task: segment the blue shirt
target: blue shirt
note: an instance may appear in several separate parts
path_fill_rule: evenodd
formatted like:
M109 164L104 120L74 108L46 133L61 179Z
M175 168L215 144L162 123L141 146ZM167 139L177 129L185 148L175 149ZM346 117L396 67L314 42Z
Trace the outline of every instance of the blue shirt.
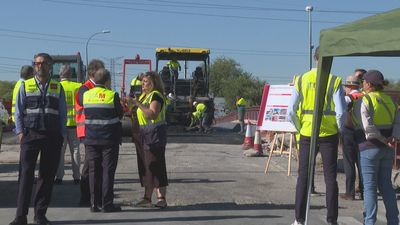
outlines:
M25 82L22 82L17 97L16 95L15 116L15 133L18 134L22 133L24 129L23 119L24 115L23 113L25 109L25 100L26 96L25 89ZM66 129L67 111L66 107L65 94L63 89L61 85L60 84L60 88L59 107L58 108L60 121L58 121L60 124L60 131L63 137L65 137L66 133ZM36 83L44 96L46 94L44 90L47 90L48 82L44 85L38 80L36 76L34 78Z

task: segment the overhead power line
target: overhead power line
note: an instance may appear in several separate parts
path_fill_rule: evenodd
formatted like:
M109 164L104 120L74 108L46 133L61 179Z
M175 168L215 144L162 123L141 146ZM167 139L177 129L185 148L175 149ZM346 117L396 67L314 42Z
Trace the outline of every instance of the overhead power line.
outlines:
M51 33L44 33L24 31L16 30L14 29L0 28L0 36L12 37L15 38L35 40L56 42L74 44L79 45L84 44L87 38L75 36L67 35L63 35ZM215 53L227 54L246 55L283 56L303 56L307 53L304 52L286 51L260 50L248 49L216 48L210 46L209 48ZM140 49L153 50L157 47L162 46L170 46L170 45L159 43L133 42L129 41L110 40L102 39L93 39L93 45L98 45L110 47L133 48ZM184 47L190 47L188 46L181 46ZM152 47L145 47L150 46Z
M99 4L80 2L75 2L59 0L41 0L43 1L55 3L72 5L87 6L102 8L115 9L123 10L138 11L154 13L162 13L178 15L192 15L214 17L227 18L246 19L251 20L270 21L293 22L302 22L300 23L308 22L308 20L292 19L281 18L263 17L246 16L230 15L213 14L209 13L191 12L187 12L168 10L149 9L143 8L137 8L126 6L119 6L108 4ZM345 22L341 21L328 21L314 20L313 23L320 23L341 24Z

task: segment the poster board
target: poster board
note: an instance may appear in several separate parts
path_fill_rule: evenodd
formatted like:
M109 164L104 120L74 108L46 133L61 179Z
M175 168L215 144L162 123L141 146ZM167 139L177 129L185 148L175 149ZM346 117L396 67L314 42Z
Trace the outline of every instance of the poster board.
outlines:
M257 125L259 130L273 131L278 132L297 132L294 126L288 119L288 109L290 102L291 97L295 87L288 85L270 85L266 84L264 88L258 119Z

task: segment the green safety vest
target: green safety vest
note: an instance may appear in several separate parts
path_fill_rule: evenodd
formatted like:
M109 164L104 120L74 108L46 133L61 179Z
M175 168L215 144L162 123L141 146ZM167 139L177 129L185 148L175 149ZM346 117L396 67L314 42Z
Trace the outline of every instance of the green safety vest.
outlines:
M23 80L19 80L15 85L13 91L12 100L11 117L12 121L15 122L15 112L16 98L19 92L22 82L24 82Z
M175 61L169 61L167 64L168 67L174 70L178 70L180 66L179 62Z
M304 136L310 137L312 132L313 117L315 100L316 88L316 83L317 71L315 68L301 76L295 78L295 86L300 98L297 114L299 118L301 126L300 134ZM333 95L338 89L341 82L341 78L329 74L323 110L323 113L320 128L319 137L324 137L333 135L338 133L338 129L336 119L335 106L333 100Z
M137 110L137 115L139 124L141 128L146 128L144 129L150 128L150 129L155 127L159 125L166 124L165 118L166 110L166 103L165 99L162 94L158 91L153 91L147 95L143 96L144 100L143 99L142 103L144 106L149 107L149 106L152 101L155 94L160 96L164 101L164 103L162 107L160 112L155 120L147 119L144 114L142 110L139 108Z
M199 119L203 116L203 112L204 113L206 109L206 105L202 103L198 103L196 106L196 111L192 113L192 114L195 119Z
M245 99L243 98L239 98L241 99L237 100L236 104L237 108L238 111L240 112L244 111L247 103Z
M373 119L373 123L378 129L383 130L392 129L395 118L397 107L393 101L391 97L379 91L372 92L366 93L361 99L367 107L370 114ZM359 125L362 123L358 119L353 116L357 125Z
M67 122L66 127L76 126L75 115L76 114L75 107L75 97L78 90L82 84L80 83L75 82L67 80L63 80L60 82L63 87L65 93L65 97L67 110Z

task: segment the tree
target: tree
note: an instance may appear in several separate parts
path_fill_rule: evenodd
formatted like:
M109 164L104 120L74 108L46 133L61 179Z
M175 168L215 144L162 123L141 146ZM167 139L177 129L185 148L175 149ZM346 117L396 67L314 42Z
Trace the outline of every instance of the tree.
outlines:
M15 85L16 82L14 81L0 81L0 94L1 98L7 101L11 101L12 99L13 89Z
M249 73L244 71L236 61L230 58L219 57L211 64L210 73L210 88L211 92L213 92L215 96L223 96L226 102L225 104L226 108L230 111L235 110L236 96L240 96L246 99L249 105L259 105L261 101L262 96L262 92L265 82L258 79L254 77Z

